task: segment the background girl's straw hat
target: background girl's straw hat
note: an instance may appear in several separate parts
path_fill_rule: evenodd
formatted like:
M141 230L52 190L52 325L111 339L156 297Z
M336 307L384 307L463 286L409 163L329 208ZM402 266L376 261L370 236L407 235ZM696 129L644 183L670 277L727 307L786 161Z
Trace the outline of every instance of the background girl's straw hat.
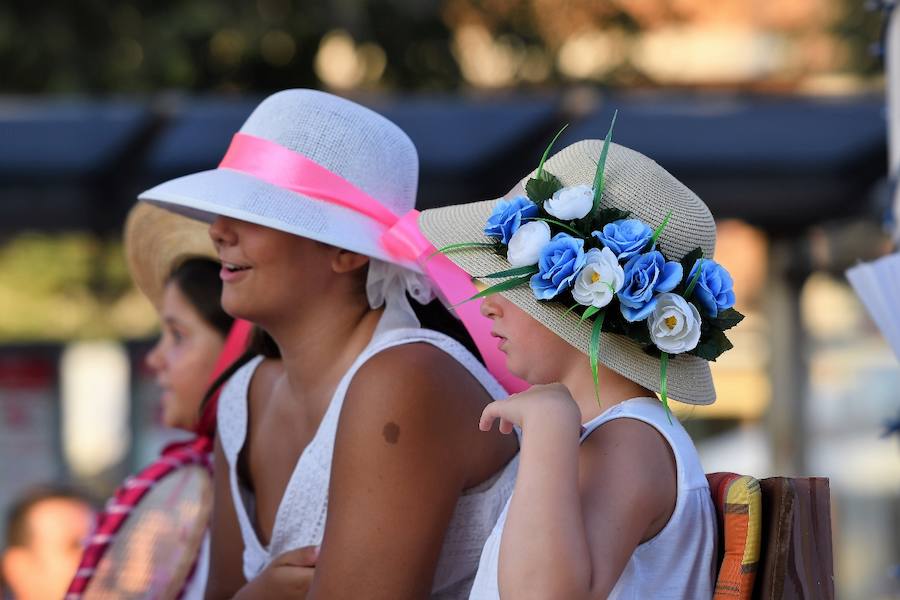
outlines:
M713 257L717 229L710 211L698 197L668 172L646 156L617 144L611 144L605 167L606 182L600 206L618 208L653 227L659 226L671 210L671 218L658 239L659 246L669 260L679 260L695 248L702 248L704 256ZM423 211L419 221L423 234L438 248L454 243L491 241L482 233L498 199ZM500 293L505 297L585 354L589 354L590 339L592 326L558 302L543 302L536 299L528 285ZM603 332L600 344L599 360L610 369L649 389L660 392L660 359L645 353L638 344L622 336ZM667 384L670 397L689 404L712 404L716 399L708 361L695 356L680 354L669 359ZM543 168L557 177L564 186L592 185L603 140L584 140L568 146L547 160ZM473 277L510 269L508 261L487 248L451 251L446 255ZM531 172L504 197L525 196L524 187L535 172ZM503 280L481 280L488 287Z
M398 126L373 111L343 98L313 90L296 89L279 92L265 99L254 111L241 128L240 133L267 140L309 159L354 185L400 217L414 208L418 182L418 156L412 141ZM359 212L280 187L246 173L226 168L218 168L171 180L144 192L138 198L210 223L218 214L276 229L398 264L379 242L385 228ZM402 264L406 267L420 272L415 263Z
M160 310L165 284L173 269L190 258L207 258L218 262L217 254L208 233L208 225L139 201L131 210L126 221L124 239L126 257L131 275L136 285L155 307Z

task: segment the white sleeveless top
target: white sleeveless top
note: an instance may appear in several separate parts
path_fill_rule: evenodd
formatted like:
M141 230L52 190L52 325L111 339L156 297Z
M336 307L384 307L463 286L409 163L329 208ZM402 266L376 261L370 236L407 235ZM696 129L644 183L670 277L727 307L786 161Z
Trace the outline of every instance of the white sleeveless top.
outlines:
M228 463L231 492L244 544L243 571L247 581L253 579L276 557L288 550L322 543L327 512L328 491L334 442L344 397L354 375L365 362L382 350L404 344L420 342L429 343L450 355L467 369L494 399L504 398L508 395L477 359L455 340L435 331L418 328L399 328L377 333L341 380L315 434L299 458L277 510L269 547L262 546L252 525L255 513L254 500L250 491L239 482L236 467L239 455L246 440L249 383L262 358L258 356L236 372L223 390L218 403L218 429L224 454ZM472 583L484 543L512 492L518 461L517 455L491 479L465 493L459 499L445 536L432 588L432 598L466 598Z
M696 450L688 434L673 416L671 425L661 403L656 398L634 398L614 406L584 425L580 439L581 443L599 426L614 419L631 418L645 422L657 429L670 445L676 462L677 482L676 506L668 523L655 537L639 545L635 550L608 598L616 600L673 599L711 599L715 585L717 530L716 514L707 481ZM470 596L470 600L499 600L498 577L500 545L508 508L508 502L484 547L475 581Z

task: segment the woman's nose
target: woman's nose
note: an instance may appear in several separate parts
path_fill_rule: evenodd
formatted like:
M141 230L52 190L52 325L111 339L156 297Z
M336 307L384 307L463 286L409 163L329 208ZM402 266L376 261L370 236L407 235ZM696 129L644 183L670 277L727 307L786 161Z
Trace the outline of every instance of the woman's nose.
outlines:
M233 245L236 241L236 233L232 224L232 220L227 217L221 216L217 216L213 222L209 225L209 235L215 245Z

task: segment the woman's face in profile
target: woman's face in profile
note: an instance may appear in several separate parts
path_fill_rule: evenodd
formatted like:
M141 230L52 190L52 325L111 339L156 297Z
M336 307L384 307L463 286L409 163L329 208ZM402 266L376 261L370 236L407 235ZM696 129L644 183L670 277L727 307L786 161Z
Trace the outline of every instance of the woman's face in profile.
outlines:
M269 329L274 328L279 321L290 317L307 303L321 300L334 275L331 264L333 257L337 252L335 248L298 236L252 223L220 216L210 226L209 233L222 263L222 307L230 315L250 321Z
M200 407L218 357L224 347L224 337L205 320L174 282L166 284L161 308L162 334L146 360L148 366L154 371L157 383L162 389L163 420L166 426L188 430L192 430L198 420Z

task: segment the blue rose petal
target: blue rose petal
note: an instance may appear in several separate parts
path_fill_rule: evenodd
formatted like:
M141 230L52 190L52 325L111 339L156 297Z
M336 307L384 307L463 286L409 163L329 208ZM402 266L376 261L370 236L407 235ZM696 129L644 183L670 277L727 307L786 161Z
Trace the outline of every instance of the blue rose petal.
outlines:
M516 196L510 200L502 199L496 204L492 213L487 220L484 230L485 235L496 239L504 244L508 244L511 238L522 224L523 220L537 216L539 211L538 206L524 196Z
M692 281L702 261L702 270L692 292L691 300L708 316L715 317L720 312L734 306L735 296L733 289L733 280L726 269L712 259L699 259L691 269L688 281Z
M638 219L622 219L608 224L599 231L595 231L591 234L607 247L615 253L620 262L624 262L639 254L651 240L654 233L653 229Z
M667 262L659 251L656 250L634 256L624 265L625 281L623 288L618 293L622 315L630 322L643 320L652 312L656 302L655 298L656 294L670 291L676 287L683 277L683 269L681 265L674 261Z
M541 251L538 263L539 272L531 277L530 284L536 298L540 300L550 300L572 285L577 275L584 266L586 262L583 239L579 239L564 233L558 233Z

